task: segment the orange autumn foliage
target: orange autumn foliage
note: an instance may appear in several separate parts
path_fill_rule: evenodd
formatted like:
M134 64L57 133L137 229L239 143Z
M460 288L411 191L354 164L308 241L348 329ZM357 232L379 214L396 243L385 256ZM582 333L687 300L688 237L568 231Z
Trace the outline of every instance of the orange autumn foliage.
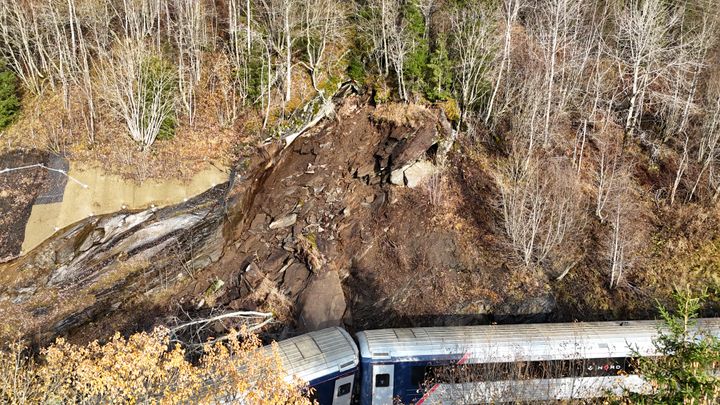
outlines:
M100 404L206 404L229 403L252 404L287 404L302 405L311 403L303 394L305 386L301 382L287 380L275 346L272 351L258 350L260 343L255 335L245 336L242 341L235 336L222 343L208 343L202 356L196 364L189 362L183 349L178 345L171 345L167 328L159 328L150 333L138 333L126 339L117 334L105 344L94 342L86 346L78 346L59 339L51 346L41 351L38 361L25 357L23 345L15 344L0 352L0 403L19 404L49 403L56 404L86 403Z

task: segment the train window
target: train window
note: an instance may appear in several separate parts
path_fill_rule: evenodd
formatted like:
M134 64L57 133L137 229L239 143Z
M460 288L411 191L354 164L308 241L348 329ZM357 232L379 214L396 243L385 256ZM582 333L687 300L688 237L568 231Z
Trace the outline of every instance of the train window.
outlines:
M375 377L375 387L389 387L390 385L390 375L388 374L377 374Z
M351 383L347 383L342 385L338 388L337 397L340 397L349 394L351 390Z

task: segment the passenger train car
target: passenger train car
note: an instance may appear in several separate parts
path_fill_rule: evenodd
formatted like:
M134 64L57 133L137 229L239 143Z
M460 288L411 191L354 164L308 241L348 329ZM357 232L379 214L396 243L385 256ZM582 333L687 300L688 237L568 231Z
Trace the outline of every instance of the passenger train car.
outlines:
M631 360L635 353L644 356L657 355L653 341L661 324L657 320L612 322L500 325L370 330L357 333L355 341L342 328L329 328L278 342L278 349L288 374L306 380L314 390L314 398L322 405L346 405L357 403L362 405L460 403L487 403L605 397L610 392L620 393L626 390L641 392L649 390L642 379L633 373ZM720 318L698 320L698 329L720 336Z

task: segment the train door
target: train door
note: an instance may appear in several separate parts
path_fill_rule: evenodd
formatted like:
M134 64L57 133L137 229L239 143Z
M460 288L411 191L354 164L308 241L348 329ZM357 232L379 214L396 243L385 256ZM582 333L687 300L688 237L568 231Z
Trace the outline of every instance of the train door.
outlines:
M335 405L350 405L351 403L355 374L336 379L335 381L334 396L332 404Z
M390 364L391 365L373 365L373 377L372 381L373 385L372 392L372 405L393 405L393 397L394 365Z

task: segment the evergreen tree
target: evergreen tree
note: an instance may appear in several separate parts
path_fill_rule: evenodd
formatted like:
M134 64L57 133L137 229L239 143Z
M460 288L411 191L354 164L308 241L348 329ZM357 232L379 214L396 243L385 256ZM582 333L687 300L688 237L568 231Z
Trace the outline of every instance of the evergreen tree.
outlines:
M720 380L715 372L720 362L720 341L717 337L699 329L695 320L703 301L708 295L704 292L695 297L689 287L675 293L676 309L672 312L662 306L658 308L666 326L659 331L661 335L653 342L661 357L639 357L637 363L638 373L653 386L654 393L650 395L629 394L629 403L655 404L714 404L720 400Z
M452 85L452 68L447 49L447 41L445 35L440 35L436 41L435 48L432 52L429 62L426 69L427 83L426 96L431 101L441 101L451 98L451 94L449 90Z
M429 58L429 40L425 36L425 20L420 10L415 2L407 2L403 11L403 17L406 23L405 29L410 37L411 49L407 56L404 73L408 84L408 89L410 93L418 93L423 91L425 86L424 78Z
M17 79L13 72L6 68L4 63L0 60L0 130L5 128L10 124L11 124L20 109L20 100L18 96Z

